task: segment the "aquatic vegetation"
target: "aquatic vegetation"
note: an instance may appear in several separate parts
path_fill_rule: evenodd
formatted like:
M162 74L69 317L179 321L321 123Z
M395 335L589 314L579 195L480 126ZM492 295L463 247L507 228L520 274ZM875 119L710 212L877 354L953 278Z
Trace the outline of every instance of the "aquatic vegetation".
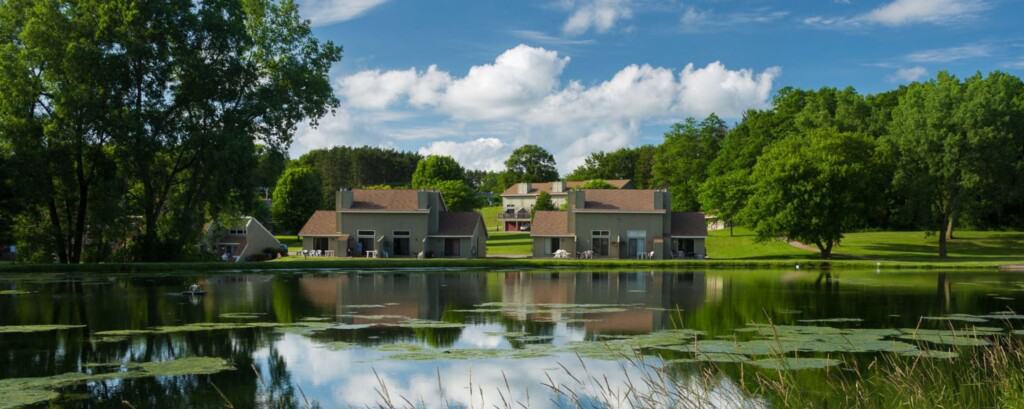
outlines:
M803 323L859 323L865 321L860 318L825 318L823 319L806 319L798 320L798 322Z
M385 305L377 304L354 304L350 305L344 305L343 308L350 309L370 309L385 308Z
M908 351L899 353L901 356L914 357L928 358L945 359L951 359L959 357L959 353L951 351L933 350L916 350L914 351Z
M19 290L0 290L0 295L21 295L32 294L32 292L31 291Z
M335 319L331 317L316 317L310 316L312 317L304 317L299 320L301 322L323 322L332 321Z
M21 378L4 379L0 380L0 409L14 408L37 404L56 399L61 395L56 391L64 387L83 383L119 379L128 379L161 376L177 376L210 374L234 369L228 362L220 358L198 357L190 357L159 362L130 363L123 366L125 370L92 374L75 372L45 377ZM114 364L105 363L98 366L109 367Z
M355 347L358 345L352 343L341 341L331 341L329 342L318 342L318 346L324 349L334 351L338 351L350 349Z
M968 346L987 346L992 345L990 341L981 338L971 337L936 334L931 334L913 333L900 336L899 339L922 342L927 342L932 344L943 345Z
M267 314L263 313L245 312L232 312L230 313L223 313L219 315L220 318L227 319L260 319Z
M82 328L86 325L62 325L56 324L54 325L8 325L0 326L0 334L7 333L27 333L46 332L73 329Z
M840 365L843 361L825 358L786 357L777 357L757 360L749 362L750 364L764 369L787 370L820 369Z
M925 316L919 317L923 320L936 321L954 321L974 323L983 323L988 321L987 319L980 317L971 315L963 314L950 314L952 315L940 316Z
M421 319L408 319L395 323L383 323L378 325L406 328L461 328L465 327L465 324Z

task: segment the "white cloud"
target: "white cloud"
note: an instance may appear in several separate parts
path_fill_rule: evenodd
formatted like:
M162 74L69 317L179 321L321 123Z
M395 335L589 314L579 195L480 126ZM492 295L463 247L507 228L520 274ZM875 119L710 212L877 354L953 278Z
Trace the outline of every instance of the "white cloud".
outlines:
M480 138L464 142L450 141L436 141L417 150L422 155L442 155L452 157L465 167L470 169L474 169L498 171L504 168L503 163L510 151L509 147L500 140L493 138Z
M531 42L554 45L582 45L593 44L595 40L587 39L573 39L555 36L550 35L539 31L529 30L512 30L510 33L517 37Z
M767 9L760 9L749 12L737 12L721 14L710 10L700 10L690 5L680 17L680 26L683 31L690 32L697 32L713 30L721 30L735 28L749 28L750 25L776 22L788 16L790 12Z
M928 75L928 71L925 67L917 66L916 67L902 68L897 70L892 79L897 81L910 82L918 81Z
M412 147L424 154L446 154L456 158L470 169L499 169L510 149L525 143L539 144L555 154L561 172L568 172L593 151L614 149L634 144L640 139L642 127L675 122L689 116L703 117L713 112L725 118L739 118L747 109L768 107L773 86L782 70L776 66L759 72L749 69L730 69L717 60L702 67L690 63L681 70L647 65L627 65L607 80L592 84L563 79L562 74L570 60L556 51L520 45L502 53L492 62L471 67L465 75L451 74L432 65L423 72L414 68L390 71L372 70L355 73L339 80L343 106L350 110L344 116L326 121L324 129L301 129L296 142L306 147L321 147L331 138L347 144L357 139L362 144L398 143L407 146L417 140L424 144Z
M322 26L353 19L384 3L389 0L298 0L301 15L310 20L313 26Z
M1020 70L1024 70L1024 59L1019 59L1021 60L1011 61L1002 64L1002 67L1009 69Z
M618 21L632 18L632 0L579 0L579 2L571 2L572 13L563 26L563 32L570 35L579 35L591 30L601 33L609 31Z
M862 14L851 16L833 17L815 16L804 19L805 24L823 27L852 27L872 25L899 26L924 23L933 24L947 24L967 21L977 18L980 13L990 8L986 0L894 0L888 3Z
M985 57L991 55L992 50L990 46L982 44L971 44L962 46L946 48L932 49L915 52L907 55L906 59L912 62L921 63L946 63L966 59Z

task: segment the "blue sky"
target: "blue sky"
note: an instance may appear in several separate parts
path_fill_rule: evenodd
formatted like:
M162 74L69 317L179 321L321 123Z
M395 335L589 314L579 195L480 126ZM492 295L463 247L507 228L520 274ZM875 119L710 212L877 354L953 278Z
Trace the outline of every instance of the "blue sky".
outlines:
M298 0L303 16L313 21L316 36L341 44L346 52L331 77L342 106L335 115L322 120L320 128L301 127L291 150L293 158L311 149L340 145L368 145L452 156L469 168L498 169L511 150L525 142L542 145L554 154L563 173L573 169L591 152L659 142L668 125L690 116L703 117L712 111L735 122L745 109L766 107L775 91L784 86L807 88L852 86L864 93L883 91L914 80L926 80L942 69L961 75L1002 70L1024 76L1024 2L1017 0L809 0L780 1L734 0L675 1L625 0L488 0L460 1L386 0Z

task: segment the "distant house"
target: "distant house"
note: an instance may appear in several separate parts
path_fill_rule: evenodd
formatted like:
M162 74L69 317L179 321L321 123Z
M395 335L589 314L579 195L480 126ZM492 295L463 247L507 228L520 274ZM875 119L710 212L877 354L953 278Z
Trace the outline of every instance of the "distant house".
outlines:
M336 193L336 210L317 210L305 224L298 234L302 241L304 250L342 257L373 255L391 257L415 257L421 254L427 257L485 257L487 234L482 217L477 212L448 212L440 192L433 191L411 190L342 190Z
M587 181L556 181L552 182L532 183L517 183L511 186L502 193L502 210L498 215L499 222L503 225L505 231L526 231L530 229L532 211L541 192L546 192L551 196L554 206L558 208L567 203L568 192L582 185ZM604 180L617 189L632 189L633 186L631 180L625 179Z
M567 211L539 211L534 215L532 233L534 257L551 257L559 250L566 250L570 255L592 254L594 258L630 259L641 258L665 259L672 258L703 258L707 255L705 245L707 231L703 212L671 212L671 195L665 190L573 190L568 193Z
M233 261L250 261L255 256L264 254L267 249L281 250L282 244L256 218L245 216L238 219L236 223L223 227L224 229L214 241L214 253L222 259Z

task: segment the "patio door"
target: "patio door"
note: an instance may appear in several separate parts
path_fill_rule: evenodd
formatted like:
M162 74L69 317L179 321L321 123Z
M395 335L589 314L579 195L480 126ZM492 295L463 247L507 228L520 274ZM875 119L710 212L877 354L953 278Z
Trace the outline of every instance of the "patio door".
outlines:
M646 231L634 230L629 230L627 233L627 258L636 258L641 255L646 254Z
M444 241L444 257L461 257L461 239L455 238L445 238Z

